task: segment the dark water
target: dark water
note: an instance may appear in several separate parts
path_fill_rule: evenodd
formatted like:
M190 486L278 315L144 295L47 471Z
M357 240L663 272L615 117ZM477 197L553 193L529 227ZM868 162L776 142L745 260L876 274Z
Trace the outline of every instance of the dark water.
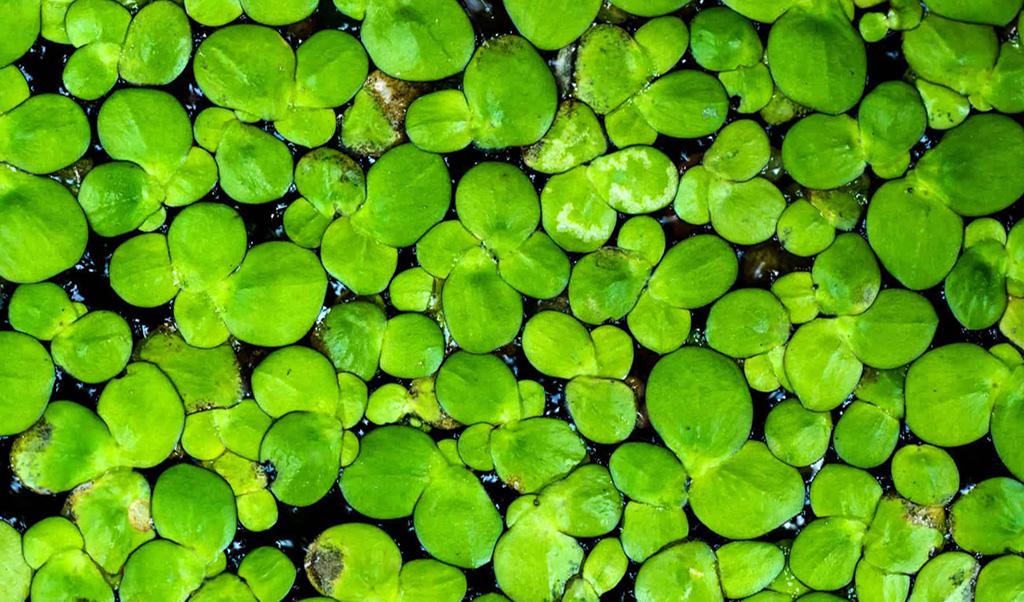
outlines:
M228 551L229 570L233 570L250 549L269 544L286 551L300 571L289 600L317 595L301 571L305 549L320 532L335 524L355 521L372 522L384 528L397 542L406 561L427 556L418 543L410 520L370 521L347 506L336 484L322 500L307 509L281 506L278 524L268 532L254 533L241 529ZM91 309L110 309L127 318L138 341L152 330L171 322L171 308L141 309L125 304L110 288L106 273L112 251L130 235L107 240L92 233L87 251L78 265L53 279ZM5 462L0 467L0 517L22 530L44 517L61 513L65 496L41 496L22 487ZM751 247L736 247L742 267L737 287L768 287L780 274L809 269L812 261L786 253L774 240ZM18 64L29 78L33 94L48 92L66 93L61 84L61 71L72 49L67 46L39 42ZM298 196L294 190L280 202L256 206L239 205L215 190L209 199L230 204L240 212L248 227L250 244L284 238L281 217L287 204ZM950 450L960 469L963 486L1006 473L989 440ZM869 47L869 89L884 81L904 78L908 68L900 53L899 35L892 35ZM940 326L933 345L965 340L988 346L1000 341L997 331L968 332L961 328L951 314L939 288L925 292L940 316ZM479 41L515 31L500 1L494 0L462 0L477 30ZM544 384L548 393L548 415L569 420L562 398L562 384L537 373L526 360L519 346L513 345L501 352L519 378L531 378ZM316 31L332 27L358 34L359 24L338 14L327 0L310 20L279 30L295 46ZM525 169L518 149L492 153L469 149L445 157L454 181L482 160L502 160L518 165L532 177L539 191L547 177ZM668 140L663 137L655 144L682 166L696 164L713 139ZM177 81L164 88L179 98L193 117L209 104L187 70ZM100 388L80 384L59 371L54 399L68 399L94 408ZM657 216L664 225L669 245L710 227L695 227L679 221L669 209ZM754 438L763 438L763 422L770 408L786 398L785 393L755 394ZM471 597L497 589L490 565L467 573ZM517 495L492 475L481 475L485 486L501 512ZM638 347L631 378L642 385L659 356ZM267 350L236 344L246 378ZM638 566L631 564L630 572L617 589L603 597L608 600L633 600L632 586ZM690 513L691 537L718 544L723 540L703 527ZM14 286L0 280L0 328L8 328L5 306ZM333 278L326 302L328 306L352 296ZM657 434L642 420L630 440L659 442ZM590 445L591 460L605 465L615 446ZM98 164L109 160L94 135L93 146L83 163ZM1023 203L996 216L1009 227L1024 214ZM940 133L928 131L914 151L915 159L938 140ZM687 21L695 10L720 4L715 0L699 0L679 12ZM694 340L699 340L707 309L693 312ZM775 148L780 147L786 126L766 127ZM404 249L399 254L400 270L415 264L412 249ZM888 464L872 471L890 489ZM102 101L80 103L93 120ZM175 459L143 473L152 481ZM428 86L432 88L458 87L458 77ZM791 538L795 532L783 528L765 539ZM194 25L197 46L211 31ZM0 438L0 454L8 455L12 438ZM540 303L527 299L526 312L532 314ZM365 421L355 429L359 435L374 427ZM688 56L680 66L699 69ZM918 442L904 428L904 443ZM883 270L884 286L897 285ZM778 183L784 191L793 184L785 179ZM169 208L167 225L179 210ZM831 449L825 461L839 461ZM639 22L626 21L623 26L634 29ZM379 377L370 387L386 382L386 377ZM296 159L305 151L292 146ZM594 540L582 540L584 547L593 546ZM439 431L434 434L439 439L451 434ZM758 26L763 37L767 37L767 27ZM339 146L337 135L328 145ZM373 161L362 159L364 169ZM557 53L544 53L552 61ZM870 190L881 184L873 181ZM800 516L792 524L802 524Z

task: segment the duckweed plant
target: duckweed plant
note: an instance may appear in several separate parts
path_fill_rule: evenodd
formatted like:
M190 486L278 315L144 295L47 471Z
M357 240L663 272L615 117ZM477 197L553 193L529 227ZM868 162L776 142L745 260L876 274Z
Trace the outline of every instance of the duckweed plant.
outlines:
M1024 594L1024 0L0 0L0 448L7 457L0 490L0 602L459 602L725 602L1020 602Z

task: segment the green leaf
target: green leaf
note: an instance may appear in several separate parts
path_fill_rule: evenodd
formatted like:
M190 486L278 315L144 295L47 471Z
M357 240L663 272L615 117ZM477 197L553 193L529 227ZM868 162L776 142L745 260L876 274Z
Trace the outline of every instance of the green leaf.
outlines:
M337 479L342 445L342 427L333 416L317 413L300 411L289 413L276 421L266 433L260 446L260 461L269 463L275 469L275 477L270 489L282 503L299 507L309 506L323 498Z
M639 16L650 17L670 13L688 4L690 0L614 0L611 4L625 11Z
M98 476L115 464L113 460L116 452L114 442L102 420L91 411L83 406L68 401L56 401L48 405L41 420L17 439L11 451L11 465L14 472L23 483L33 490L46 493L67 491Z
M1013 167L1024 162L1024 128L1011 118L998 114L975 115L946 134L936 147L921 158L915 171L922 184L931 188L952 209L961 215L970 216L988 215L1003 210L1024 194L1024 175L1018 174Z
M312 15L319 3L314 0L301 0L284 4L279 3L272 0L241 0L241 4L246 14L259 23L274 26L287 25L299 22Z
M261 26L244 24L230 26L217 30L203 41L196 52L193 65L196 82L210 100L220 106L240 110L266 120L273 120L284 116L293 84L296 66L295 56L290 46L275 30Z
M864 45L838 3L827 2L809 6L799 5L785 12L771 28L767 48L767 57L772 76L780 90L790 99L814 110L835 115L845 112L858 103L864 90L867 71L867 60Z
M924 297L909 291L894 288L881 291L873 305L864 313L852 319L852 327L848 334L848 342L853 353L866 365L880 369L892 369L908 364L926 351L930 345L938 327L938 317L930 302Z
M472 167L460 180L455 195L455 206L461 222L469 232L479 239L490 249L499 252L520 247L536 229L540 220L540 209L537 194L530 179L519 169L507 163L485 162Z
M43 341L51 340L58 332L66 327L81 315L85 311L82 306L71 301L66 291L55 284L46 282L18 286L10 298L8 308L8 319L12 328Z
M67 550L51 558L33 577L30 598L38 600L67 598L73 596L93 602L114 602L114 594L100 570L85 552L77 550Z
M73 491L68 500L69 513L81 530L86 552L106 571L112 573L120 571L130 554L142 544L155 537L150 521L149 509L150 489L149 484L141 474L131 471L113 471Z
M665 448L647 443L627 442L616 448L609 460L609 470L616 488L631 499L647 504L671 507L681 507L685 504L687 476L680 462Z
M90 126L85 114L79 106L69 98L53 94L39 94L31 97L9 112L0 115L0 159L24 171L35 174L47 174L71 165L85 154L90 142Z
M576 40L593 22L601 6L600 0L585 0L581 2L563 1L555 3L545 3L534 0L507 0L505 4L505 8L518 31L535 46L542 50L556 50L565 46Z
M171 456L177 446L184 422L184 409L180 398L172 383L164 373L152 364L140 362L128 365L126 376L109 381L100 395L96 411L107 425L111 435L118 446L118 459L124 465L141 468L149 468L159 464Z
M967 95L979 90L988 72L994 67L998 52L998 41L993 28L947 19L935 14L928 14L918 27L904 33L902 50L910 67L927 80L951 89L961 94Z
M356 39L348 33L334 30L323 30L314 34L299 46L296 53L295 94L297 104L314 108L334 108L344 104L353 98L366 79L369 67L366 52ZM271 5L267 0L259 0L262 4Z
M637 418L637 408L635 395L632 389L622 381L588 377L573 378L566 386L565 393L566 403L574 423L581 434L588 439L597 443L610 444L619 442L627 438L634 429Z
M834 516L858 519L864 521L871 520L882 496L882 489L877 480L867 471L838 463L830 463L823 466L811 483L809 495L811 507L815 515L822 517Z
M473 474L460 466L449 466L432 479L417 504L413 516L413 523L418 540L430 554L442 561L464 568L478 568L490 562L493 549L503 529L502 520L486 491Z
M361 523L348 523L331 527L320 534L308 549L306 563L309 580L317 591L342 602L354 602L373 598L391 600L397 597L399 572L402 562L398 548L384 531L372 525Z
M239 565L238 572L259 600L264 601L283 600L291 589L296 577L296 570L290 559L280 549L269 546L262 546L248 553Z
M604 247L580 259L573 268L569 283L569 301L574 314L588 324L599 324L609 320L619 320L631 311L636 304L651 273L650 265L634 253L611 247Z
M738 451L747 439L752 422L753 410L750 393L742 373L732 360L711 350L693 347L685 347L661 358L651 372L646 389L646 403L651 424L668 446L682 461L688 472L693 475L701 474Z
M290 243L277 241L260 244L251 249L238 269L226 281L220 295L223 320L229 331L240 340L253 344L267 346L280 346L290 344L303 337L313 325L322 307L328 280L315 254Z
M842 330L836 320L816 319L801 326L792 337L786 349L784 360L785 372L802 404L807 408L816 411L826 411L838 407L853 391L861 377L863 366L851 350L844 339Z
M384 312L374 304L364 301L355 301L334 306L327 314L317 327L314 334L313 344L329 358L338 371L351 373L368 382L376 372L381 351L386 323Z
M790 323L786 310L774 295L761 289L739 289L726 294L713 304L707 318L706 335L710 347L731 357L744 358L760 354L785 343L789 339Z
M897 497L884 497L880 501L864 538L864 560L889 573L916 573L926 562L930 556L944 544L945 513L941 508L924 508Z
M191 57L193 40L191 28L185 12L177 3L166 0L158 0L144 6L135 14L129 27L122 47L119 71L122 78L136 85L163 85L171 83L185 70Z
M252 394L262 410L271 417L278 418L294 411L315 412L332 415L336 408L339 393L337 377L334 368L326 357L309 348L300 346L289 346L275 351L264 358L254 369L252 375Z
M240 123L234 123L227 127L219 143L215 157L220 175L220 185L226 194L236 201L248 204L261 204L280 199L288 192L293 180L293 158L286 145L270 134L256 127Z
M916 577L909 600L915 602L932 599L955 599L959 597L970 597L973 592L974 581L980 568L979 561L970 555L963 552L946 552L935 557L927 563Z
M601 125L593 111L587 104L570 100L560 105L554 121L550 129L541 140L524 151L524 161L530 168L543 173L561 173L594 159L606 152L607 144Z
M729 290L737 278L739 265L734 250L719 237L712 235L698 235L679 242L670 249L652 276L649 287L652 296L674 307L691 309L709 304Z
M31 337L20 333L7 331L0 333L0 393L0 417L0 434L11 435L24 431L43 415L55 381L54 366L46 349Z
M739 541L726 543L716 551L723 592L730 598L742 598L756 593L766 588L781 572L785 564L785 557L781 548L768 542L750 542Z
M498 149L513 146L523 146L535 143L547 132L555 117L558 99L554 77L542 58L525 39L510 35L489 40L479 47L466 67L463 79L463 88L475 128L474 140L483 149Z
M891 469L894 484L899 494L916 503L923 505L943 505L953 498L960 488L960 476L955 462L949 454L940 448L929 445L908 445L899 449L893 457Z
M648 559L641 567L636 578L635 591L636 599L641 602L653 602L670 598L680 592L687 592L688 599L694 602L721 602L723 597L719 582L717 560L710 546L702 542L696 541L679 544L667 549ZM682 566L690 567L688 571L678 570Z
M941 282L953 267L959 254L963 237L963 220L933 195L925 191L908 179L886 182L875 193L868 207L866 223L868 239L875 254L888 271L905 286L913 290L927 289ZM928 236L907 237L905 232L928 232Z
M800 512L803 507L805 493L803 481L796 469L774 458L763 443L749 440L734 454L716 466L694 475L689 492L691 506L697 518L716 534L732 539L746 539L759 537L777 528Z
M825 190L837 188L853 181L864 172L866 161L858 122L846 115L833 116L820 114L814 114L800 120L789 129L782 146L782 157L785 168L796 181L806 187Z
M383 372L399 378L425 378L435 373L441 365L445 355L445 342L441 329L436 321L422 314L414 313L402 313L390 319L384 333L380 363Z
M703 137L716 131L724 124L728 111L728 99L722 85L713 77L703 72L690 69L681 69L665 75L639 93L635 100L637 108L651 127L658 132L670 137L687 139Z
M794 540L790 554L789 563L794 575L808 586L818 590L835 590L845 587L853 580L855 568L861 555L861 544L866 527L863 522L851 519L833 517L814 520L803 528Z
M119 597L126 602L142 602L148 600L167 602L188 596L200 586L204 577L205 568L199 558L188 549L166 540L156 540L143 545L130 556L124 568L124 575L118 587Z
M827 451L832 433L832 419L829 413L812 411L805 408L796 400L789 399L777 405L769 412L764 425L766 443L773 454L782 461L797 467L809 466L821 459Z
M862 468L873 468L882 464L890 457L898 442L900 426L899 421L890 415L883 409L865 402L855 401L845 409L837 423L833 437L833 444L839 457L850 465Z
M361 39L375 65L390 76L407 81L432 81L442 79L460 72L470 59L474 46L474 33L470 22L460 5L454 0L426 0L414 4L403 0L385 0L381 2L370 2L365 5L365 19L361 29Z
M177 280L183 288L201 291L212 291L241 264L247 249L247 235L244 221L236 211L225 205L204 202L192 205L181 211L173 221L167 233L167 244Z
M522 322L523 306L521 296L501 279L494 261L484 250L477 248L466 253L459 261L446 281L442 290L442 304L445 314L445 320L452 337L461 348L472 353L487 353L507 344L518 334Z
M6 17L0 32L0 65L5 66L17 60L33 46L40 31L41 22L40 15L40 4L38 0L14 0L5 6Z
M726 7L715 7L698 12L691 23L692 54L699 65L712 71L728 71L752 65L760 62L763 52L762 43L751 23L741 15Z
M563 478L586 458L587 452L583 442L569 424L558 419L538 417L511 423L494 431L491 437L491 451L496 471L501 480L519 493L532 493Z
M1024 546L1024 485L1012 478L997 477L982 481L953 504L951 514L953 539L963 550L988 555L1010 553L1020 553Z
M209 561L226 548L234 537L236 530L236 514L234 496L228 484L217 474L202 468L186 464L178 464L167 469L157 478L152 497L152 512L153 524L160 536L192 549L202 558Z
M126 321L116 313L104 310L88 313L58 333L52 341L51 350L55 363L75 378L86 383L101 383L113 377L123 370L127 364L132 350L132 333Z
M430 228L442 220L447 212L451 201L451 183L446 165L441 156L422 151L409 143L393 149L381 157L368 172L366 182L366 201L352 217L353 224L381 243L396 247L410 246L423 236Z
M322 239L321 259L326 270L354 293L362 295L370 295L382 292L389 284L397 266L397 249L381 242L353 224L353 220L347 217L341 217L330 224L324 232Z
M447 464L434 442L423 432L404 426L385 426L371 431L361 441L359 456L353 464L345 468L341 475L340 486L346 501L361 514L378 519L402 518L412 515L415 505L430 482Z
M479 355L462 352L456 352L449 356L441 367L435 383L437 398L445 412L455 420L466 425L482 423L501 424L516 420L520 415L519 392L514 376L509 368L498 358L492 355Z
M969 443L982 437L988 432L991 412L996 401L1008 379L1009 373L1006 366L983 348L967 343L956 343L933 349L914 362L907 373L906 390L906 425L919 437L927 443L943 446L957 446Z

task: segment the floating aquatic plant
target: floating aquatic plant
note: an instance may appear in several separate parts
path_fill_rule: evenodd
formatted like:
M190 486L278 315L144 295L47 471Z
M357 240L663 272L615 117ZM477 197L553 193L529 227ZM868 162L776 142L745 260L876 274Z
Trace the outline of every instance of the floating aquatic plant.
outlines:
M595 602L602 599L781 602L1008 602L1024 595L1024 94L1023 0L465 0L0 0L0 436L12 483L0 492L0 601L179 602Z

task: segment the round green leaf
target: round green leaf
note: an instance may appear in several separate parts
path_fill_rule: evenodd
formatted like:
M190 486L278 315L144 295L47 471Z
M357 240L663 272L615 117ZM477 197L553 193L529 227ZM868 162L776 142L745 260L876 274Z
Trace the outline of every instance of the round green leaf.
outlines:
M478 48L464 73L463 88L475 127L475 141L483 149L494 149L532 144L541 139L553 122L557 108L557 90L554 78L544 61L526 40L517 36L503 36L486 42Z
M463 352L456 352L449 356L441 367L435 382L435 388L438 401L446 413L455 420L466 425L481 423L500 424L513 421L519 417L519 391L512 371L498 357L491 355L479 355Z
M659 133L675 138L699 138L714 132L724 124L728 111L728 100L725 90L718 80L704 72L690 69L680 69L659 79L636 96L636 107L650 126Z
M0 333L0 367L0 406L3 410L0 414L3 418L0 422L0 434L11 435L23 431L32 425L42 415L50 396L55 379L53 364L48 353L36 340L24 334L9 331Z
M449 208L451 196L451 183L445 162L440 156L422 151L409 143L392 149L374 163L367 175L367 192L366 201L352 217L353 224L378 241L396 247L411 246L433 226L442 220Z
M166 85L176 79L187 67L192 51L192 32L187 16L179 4L166 0L158 0L142 7L134 16L128 28L122 49L119 65L120 74L125 80L138 85Z
M292 412L277 420L266 433L260 446L260 461L268 463L275 469L275 477L270 489L282 503L299 507L308 506L320 500L329 490L337 478L341 454L342 436L341 426L333 416L310 412Z
M70 98L53 94L40 94L31 97L14 109L0 116L0 159L22 170L35 174L47 174L71 165L85 154L90 142L90 125L82 109Z
M117 314L109 311L97 311L86 314L56 335L52 342L51 350L54 362L78 380L88 383L100 383L113 377L124 369L129 359L132 349L132 333L126 321Z
M867 60L864 44L839 5L830 3L820 5L795 7L787 11L771 28L767 48L767 57L772 76L780 90L790 99L811 109L830 114L839 114L853 107L859 101L864 89L867 71Z
M928 445L908 445L899 449L893 457L891 468L893 482L899 494L916 503L924 505L945 505L960 489L960 476L955 462L949 454L940 448Z
M797 400L786 400L773 408L768 414L764 426L766 443L773 454L781 460L794 466L808 466L820 460L828 449L832 431L832 420L830 414L823 412L816 412L806 409Z
M954 266L960 251L963 235L963 223L961 218L932 195L924 193L909 180L899 180L886 183L876 191L868 207L866 222L868 239L875 254L888 271L905 286L913 290L923 290L938 284ZM929 232L927 237L907 237L906 232Z
M470 59L474 46L474 34L469 20L456 0L429 0L412 4L404 0L386 0L366 3L365 19L361 29L361 39L375 65L390 76L407 81L431 81L445 78L460 72Z
M418 500L434 476L446 466L445 460L430 437L420 431L404 426L386 426L371 431L360 442L360 452L355 462L342 471L340 485L346 501L359 512L372 518L381 519L400 518L410 516Z
M226 280L222 293L222 318L233 335L242 340L256 345L279 346L293 343L306 334L318 316L322 306L327 284L325 275L316 256L310 252L288 242L267 242L252 248L236 272Z
M320 534L308 549L305 565L308 579L317 591L341 602L357 602L372 596L381 596L387 599L397 597L399 571L402 563L398 547L384 531L374 526L361 523L349 523L331 527Z
M853 391L861 377L863 366L847 345L837 321L817 319L803 325L795 332L786 349L784 358L785 372L795 392L804 406L815 411L827 411L839 406Z
M702 473L739 450L748 437L753 417L753 409L749 390L741 371L731 359L707 349L692 347L685 347L660 359L651 372L646 389L646 404L651 424L673 452L681 459L690 474Z
M957 446L967 444L984 436L988 431L993 406L1008 378L1008 369L1002 362L981 347L967 343L956 343L937 348L926 353L912 364L907 374L906 387L906 424L924 442L942 446Z
M290 46L276 31L262 26L243 24L219 28L199 45L193 63L196 82L210 100L218 105L243 111L263 119L272 120L285 115L296 67L295 56Z
M851 182L863 173L866 162L861 140L861 134L857 121L845 115L834 116L815 114L802 119L791 127L787 133L782 148L782 158L786 169L798 183L806 187L825 190L837 188Z
M765 352L786 342L789 338L790 324L786 310L774 295L762 289L739 289L726 294L713 304L707 319L706 334L709 346L716 350L732 357L745 358Z
M518 31L534 45L543 50L556 50L565 46L577 39L591 24L597 15L601 5L599 0L586 0L582 2L563 1L556 3L539 3L534 0L505 0L504 6Z
M67 189L55 182L6 169L0 169L0 258L0 277L16 282L38 282L51 277L73 266L84 253L88 235L88 228L81 209Z
M698 235L679 242L669 250L651 278L649 288L650 294L674 307L691 309L707 305L730 289L737 278L739 265L734 250L720 238L712 235Z
M252 394L262 410L271 417L278 418L294 411L318 412L330 415L334 413L339 395L337 376L334 368L324 356L310 348L299 346L289 346L275 351L263 359L254 369L252 375Z
M762 442L747 441L737 452L721 463L694 477L690 487L690 503L697 518L715 533L731 539L745 539L759 537L780 526L802 510L805 495L803 481L796 469L777 460Z
M667 549L647 560L641 567L636 578L635 591L636 599L641 602L652 602L669 599L685 591L688 598L694 602L720 602L723 598L719 582L717 562L715 555L709 545L699 541L694 541L677 545ZM689 567L689 570L679 570L679 567Z
M204 559L211 559L225 549L234 537L236 530L236 514L234 496L227 482L213 472L193 465L179 464L165 470L156 481L152 497L152 513L153 523L160 536L192 549Z
M1005 477L996 477L981 482L953 504L951 515L953 540L964 550L982 554L1020 553L1024 546L1024 486L1019 481Z
M477 568L489 562L494 546L502 532L502 520L484 488L472 473L462 467L450 466L432 478L416 505L413 517L413 524L419 541L430 554L440 560L459 567Z
M511 342L519 331L522 321L522 299L518 293L502 280L493 259L482 249L477 248L467 253L459 260L442 289L442 305L444 309L446 323L452 337L461 348L472 353L487 353Z

